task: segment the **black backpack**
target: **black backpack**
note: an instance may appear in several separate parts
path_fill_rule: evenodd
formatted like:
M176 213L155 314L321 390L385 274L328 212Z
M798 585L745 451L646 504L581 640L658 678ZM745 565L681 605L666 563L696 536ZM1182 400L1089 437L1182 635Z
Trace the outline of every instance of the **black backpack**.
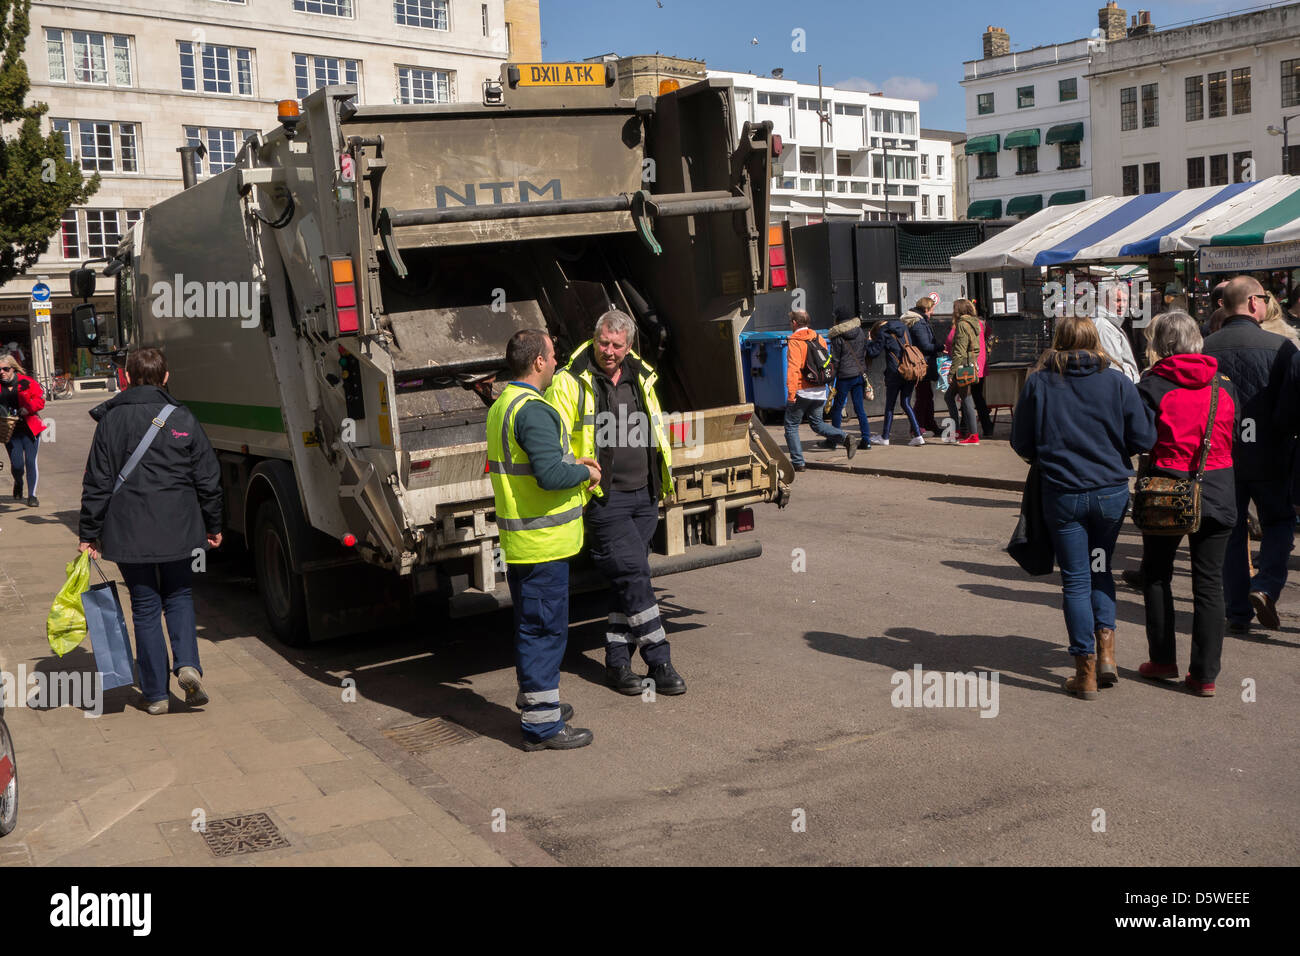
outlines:
M808 340L805 359L802 370L802 377L805 385L813 388L827 385L832 378L830 353L822 343L818 336Z

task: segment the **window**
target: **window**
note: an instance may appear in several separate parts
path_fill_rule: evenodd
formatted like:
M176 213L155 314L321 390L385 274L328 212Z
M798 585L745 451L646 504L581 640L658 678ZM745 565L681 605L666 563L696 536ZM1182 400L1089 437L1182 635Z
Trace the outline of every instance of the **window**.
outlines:
M203 44L201 48L202 91L208 93L248 96L254 95L251 49ZM194 43L182 40L179 44L181 72L181 89L195 91L200 88L194 52Z
M94 209L68 209L61 218L61 246L63 258L71 260L108 257L114 253L123 233L142 216L140 210Z
M1210 186L1226 185L1228 182L1228 158L1227 154L1219 154L1210 156Z
M921 212L922 218L929 218L929 196L923 194L921 197Z
M938 153L935 157L935 173L936 177L942 177L944 174L944 156Z
M294 54L297 99L301 100L315 90L328 85L344 84L357 86L359 91L359 64L356 60L299 54Z
M1185 77L1185 118L1188 123L1202 120L1204 116L1204 78L1200 75Z
M856 116L861 117L865 115L865 108L861 105L836 103L834 110L836 115Z
M293 0L293 9L296 11L337 17L352 18L352 0Z
M451 84L451 72L405 67L398 67L398 92L399 102L406 104L419 104L448 103L452 101Z
M1187 159L1187 189L1200 188L1205 186L1205 162L1204 157L1191 157Z
M850 192L865 194L869 192L869 184L862 181L854 181L850 183Z
M1285 108L1300 105L1300 59L1282 60L1280 66L1281 88L1281 106Z
M920 159L920 170L922 178L928 178L929 174L928 163L928 156L924 154L921 154Z
M1017 150L1018 156L1018 165L1017 174L1023 174L1034 173L1038 172L1037 147L1025 147Z
M1074 101L1078 99L1077 86L1077 77L1059 80L1058 87L1059 101L1063 102L1068 101Z
M125 87L133 86L133 74L130 38L126 36L56 29L45 29L49 77L51 81ZM69 68L64 52L71 46L72 60Z
M852 176L852 159L851 155L841 153L836 155L836 174L839 176Z
M978 155L978 174L977 178L982 179L993 178L997 178L997 154L993 153L982 153Z
M65 158L70 162L78 162L74 155L74 142L80 168L87 172L138 172L138 158L137 125L133 123L115 123L103 121L52 119L52 128L63 135L65 144Z
M978 115L985 115L994 113L994 93L977 94L977 111Z
M204 128L192 126L184 126L184 132L187 145L205 145L208 155L202 160L194 153L194 167L196 176L214 175L234 166L237 154L246 139L255 134L254 130L223 128Z
M799 171L802 173L818 173L817 155L812 152L805 152L801 150L799 156Z
M1137 195L1139 192L1138 165L1129 165L1122 167L1122 194L1127 196L1130 195Z
M490 34L489 25L489 19L488 4L481 4L482 35L487 38Z
M893 133L899 133L911 136L917 135L917 114L909 112L872 109L871 114L872 130L876 132Z
M1017 89L1017 104L1018 108L1026 108L1034 106L1034 86L1028 86L1026 87L1021 87Z
M942 219L945 215L945 198L942 194L936 197L936 213L938 218Z
M1232 69L1232 111L1234 115L1251 112L1251 67Z
M759 92L757 95L757 101L759 105L769 105L789 108L791 97L787 94L782 94Z
M396 24L443 30L449 30L449 7L448 0L394 0L394 15Z
M1142 88L1142 128L1158 127L1159 123L1158 102L1158 84L1144 84Z
M1160 163L1145 163L1143 166L1143 193L1158 193L1160 190Z
M820 100L820 101L808 98L798 98L798 109L809 111L819 111L829 113L830 109L830 100ZM818 103L821 104L819 109Z
M1210 118L1222 117L1227 115L1227 72L1215 72L1208 75L1208 97L1209 105L1208 114Z
M1081 167L1081 144L1077 142L1072 143L1061 143L1059 147L1060 153L1060 169L1076 169Z
M1121 130L1125 131L1137 129L1136 87L1121 88L1120 95L1121 119Z
M1254 164L1251 151L1242 151L1233 153L1233 182L1238 183L1254 181L1255 177Z
M1287 175L1292 175L1291 170L1295 170L1300 171L1300 146L1292 145L1288 145L1286 153L1284 157L1285 163L1283 173Z

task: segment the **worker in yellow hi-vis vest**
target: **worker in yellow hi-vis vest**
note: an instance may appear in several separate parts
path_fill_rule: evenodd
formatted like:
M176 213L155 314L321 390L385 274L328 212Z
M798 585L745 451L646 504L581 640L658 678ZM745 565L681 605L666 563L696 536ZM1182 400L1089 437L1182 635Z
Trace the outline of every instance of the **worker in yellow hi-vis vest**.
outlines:
M507 343L506 359L511 380L491 408L487 420L488 467L495 497L498 529L514 611L516 662L525 750L572 749L592 743L592 731L568 726L573 709L559 701L559 673L568 635L569 569L567 560L582 549L584 538L583 519L584 485L600 482L601 472L594 459L575 460L569 450L569 436L558 412L542 398L557 366L551 337L541 330L520 330Z

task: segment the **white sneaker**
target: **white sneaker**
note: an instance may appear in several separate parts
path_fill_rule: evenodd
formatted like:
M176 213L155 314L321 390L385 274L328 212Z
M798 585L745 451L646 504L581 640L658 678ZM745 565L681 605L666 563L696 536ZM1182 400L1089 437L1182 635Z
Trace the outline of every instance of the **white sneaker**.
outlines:
M889 439L885 438L878 438L873 436L871 440L871 445L888 446L890 443Z
M925 444L925 440L922 436L918 435L909 441L909 446L920 446Z

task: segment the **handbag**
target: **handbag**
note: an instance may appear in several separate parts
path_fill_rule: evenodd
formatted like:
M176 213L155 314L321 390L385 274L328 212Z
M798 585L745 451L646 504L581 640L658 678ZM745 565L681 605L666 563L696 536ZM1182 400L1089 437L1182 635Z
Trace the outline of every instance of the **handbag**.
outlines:
M1041 471L1037 463L1033 463L1027 473L1017 525L1005 549L1026 573L1035 576L1050 574L1053 570L1055 561L1054 548L1043 510Z
M1132 511L1133 522L1142 533L1154 535L1183 535L1198 532L1201 521L1201 499L1202 481L1211 446L1212 433L1216 415L1220 386L1217 374L1211 384L1211 396L1208 419L1201 447L1201 454L1194 474L1184 478L1145 474L1137 479Z
M115 582L107 581L97 562L90 561L102 580L101 584L93 585L80 596L85 613L86 625L96 668L102 678L102 689L107 690L135 684L134 658L121 604Z

